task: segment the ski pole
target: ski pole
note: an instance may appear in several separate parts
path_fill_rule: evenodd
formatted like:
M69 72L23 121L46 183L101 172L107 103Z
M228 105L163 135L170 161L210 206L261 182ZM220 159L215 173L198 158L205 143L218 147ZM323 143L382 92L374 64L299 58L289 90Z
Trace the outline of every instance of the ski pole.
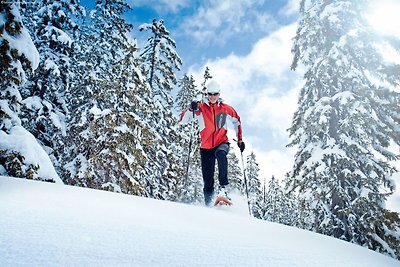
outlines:
M249 213L250 217L252 214L251 215L250 203L248 189L247 180L245 170L243 155L243 153L241 150L241 157L243 169L243 172L245 187L247 199L247 201Z

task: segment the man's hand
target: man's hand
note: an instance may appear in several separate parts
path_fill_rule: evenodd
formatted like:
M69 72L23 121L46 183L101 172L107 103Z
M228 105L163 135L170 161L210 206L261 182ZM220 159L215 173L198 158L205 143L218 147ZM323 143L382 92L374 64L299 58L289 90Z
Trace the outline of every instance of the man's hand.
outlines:
M189 108L190 111L194 111L195 112L199 110L198 102L196 101L192 101Z
M241 152L243 152L245 148L245 143L241 140L240 139L237 143L238 146Z

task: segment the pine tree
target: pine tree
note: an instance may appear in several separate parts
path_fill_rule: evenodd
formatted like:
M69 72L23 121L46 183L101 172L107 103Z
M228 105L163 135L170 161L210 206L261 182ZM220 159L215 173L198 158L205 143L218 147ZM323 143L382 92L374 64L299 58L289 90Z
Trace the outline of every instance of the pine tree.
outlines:
M178 81L178 85L179 89L176 98L176 103L178 112L181 112L186 109L191 102L200 94L201 94L201 91L197 89L196 84L195 86L195 81L192 75L190 77L186 74L184 74L182 78Z
M231 148L227 156L228 162L228 172L229 186L231 190L236 190L241 193L243 194L244 192L244 186L243 175L242 170L240 166L238 157L236 156L235 151Z
M250 152L252 153L247 157L246 172L248 183L247 188L248 186L248 194L251 211L252 215L257 218L262 218L262 198L261 183L259 179L259 169L254 152Z
M206 95L206 84L209 79L212 79L212 77L210 73L210 70L208 66L206 66L205 72L203 76L203 81L201 85L202 89L201 87L202 93L204 95Z
M289 178L290 190L298 190L301 206L312 211L313 223L308 227L315 231L349 241L395 257L400 258L399 216L383 208L388 195L394 190L394 184L389 177L396 171L387 161L400 158L388 150L389 142L400 143L398 126L400 122L400 109L399 94L386 85L373 81L382 79L392 86L399 85L398 65L385 62L378 48L382 40L372 33L363 16L366 4L362 1L303 1L300 10L302 16L298 28L293 47L294 58L292 69L297 67L299 61L307 67L305 78L306 82L300 93L299 106L295 114L290 131L291 141L289 145L298 147L294 166Z
M202 191L202 182L199 147L199 129L197 120L193 120L190 124L180 125L178 130L182 133L183 139L181 142L183 151L182 157L183 161L181 161L185 170L185 177L181 179L180 188L180 201L187 203L199 202L203 200ZM195 84L194 78L185 74L178 82L178 87L180 88L177 94L176 100L178 113L188 109L188 104L200 93Z
M264 195L263 204L263 219L269 221L281 223L282 219L282 208L279 204L281 203L283 192L277 180L276 180L273 175L272 177L268 184L268 188L265 193Z
M275 222L292 226L297 226L298 222L298 215L296 201L289 196L286 195L283 188L278 181L273 175L268 184L268 188L264 194L263 203L263 214L262 219L270 221Z
M174 69L180 70L180 66L182 65L182 61L178 54L175 52L176 45L175 41L171 38L168 31L164 25L163 20L158 21L154 19L151 24L144 24L140 27L140 31L147 30L151 30L152 36L148 39L148 43L141 54L141 57L144 63L143 65L144 71L154 95L158 96L167 105L171 105L171 98L170 93L177 81Z
M176 45L174 40L170 36L162 20L159 21L153 20L152 24L143 24L140 30L151 30L152 35L148 39L148 44L144 47L143 51L140 55L143 72L145 76L153 94L153 98L151 103L155 106L156 112L152 115L150 125L157 132L155 144L147 153L150 159L147 167L152 170L152 175L148 177L148 187L153 197L164 199L176 199L178 195L178 189L179 179L183 178L185 174L181 161L181 156L183 152L180 142L184 138L181 133L177 130L177 118L172 114L173 104L171 93L173 87L177 82L176 76L174 70L179 70L182 62L175 50Z
M71 113L70 128L64 153L65 154L64 173L67 183L112 191L138 195L151 196L144 178L149 174L144 167L150 159L146 156L145 150L153 146L152 142L155 138L151 128L147 123L147 119L154 110L154 106L148 105L151 94L141 73L138 62L135 57L136 47L127 37L132 26L122 18L122 14L130 8L124 1L96 1L96 9L91 12L91 22L84 27L92 30L79 36L78 46L81 53L76 58L82 60L82 83L73 85L69 93L77 95L77 100L70 103ZM87 40L93 40L90 44Z
M66 93L70 85L70 78L75 76L71 70L71 55L74 49L73 45L75 33L79 29L77 20L81 15L81 8L75 1L67 0L63 0L49 1L45 0L32 4L28 4L24 11L24 17L25 23L29 28L32 33L34 42L41 56L41 60L37 69L23 88L22 93L24 100L22 119L23 124L39 141L44 146L51 157L55 165L59 165L58 161L59 151L67 130L65 118L68 112L66 99Z
M22 101L21 88L26 81L29 74L38 67L39 55L30 35L24 26L20 12L19 1L2 1L0 4L0 175L6 175L34 179L41 179L38 175L39 166L26 162L24 153L13 147L13 144L4 141L12 139L19 143L18 134L27 131L21 127L21 114L20 110ZM19 148L23 144L18 144Z

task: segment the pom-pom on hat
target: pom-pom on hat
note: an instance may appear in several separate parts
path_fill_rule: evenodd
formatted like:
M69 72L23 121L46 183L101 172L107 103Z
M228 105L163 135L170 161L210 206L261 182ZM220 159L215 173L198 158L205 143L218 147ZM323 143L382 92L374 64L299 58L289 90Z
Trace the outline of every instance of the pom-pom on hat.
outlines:
M218 83L214 81L210 81L206 87L207 89L207 93L220 93L220 87Z

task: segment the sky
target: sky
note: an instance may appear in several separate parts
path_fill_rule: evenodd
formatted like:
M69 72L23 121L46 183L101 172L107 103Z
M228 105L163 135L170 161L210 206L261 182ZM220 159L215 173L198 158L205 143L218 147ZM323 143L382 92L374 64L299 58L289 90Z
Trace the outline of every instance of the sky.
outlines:
M285 266L308 267L334 267L341 266L364 267L392 267L399 266L399 261L387 256L341 240L292 227L256 219L248 215L245 200L236 199L234 206L212 208L158 200L85 188L0 176L0 266L161 266L261 266L276 267Z
M292 169L294 150L285 146L290 142L287 130L291 125L291 121L296 108L299 92L304 82L303 78L304 70L300 67L295 71L289 70L293 57L291 50L298 17L299 0L206 0L202 1L182 0L127 0L133 10L125 14L125 18L135 26L131 36L136 38L139 50L144 46L149 34L137 31L142 23L149 23L154 19L162 19L172 38L176 41L178 53L183 61L182 69L178 74L179 79L186 73L193 76L199 88L203 78L204 71L207 65L213 78L221 85L221 96L227 104L231 105L236 109L242 120L243 135L246 146L244 157L254 151L260 168L261 182L274 176L279 179L283 179L285 174ZM371 24L382 33L400 36L400 16L400 2L396 0L381 0L366 8ZM394 198L400 213L400 189ZM400 63L400 56L391 54L390 57L397 57ZM230 138L235 138L231 131Z

